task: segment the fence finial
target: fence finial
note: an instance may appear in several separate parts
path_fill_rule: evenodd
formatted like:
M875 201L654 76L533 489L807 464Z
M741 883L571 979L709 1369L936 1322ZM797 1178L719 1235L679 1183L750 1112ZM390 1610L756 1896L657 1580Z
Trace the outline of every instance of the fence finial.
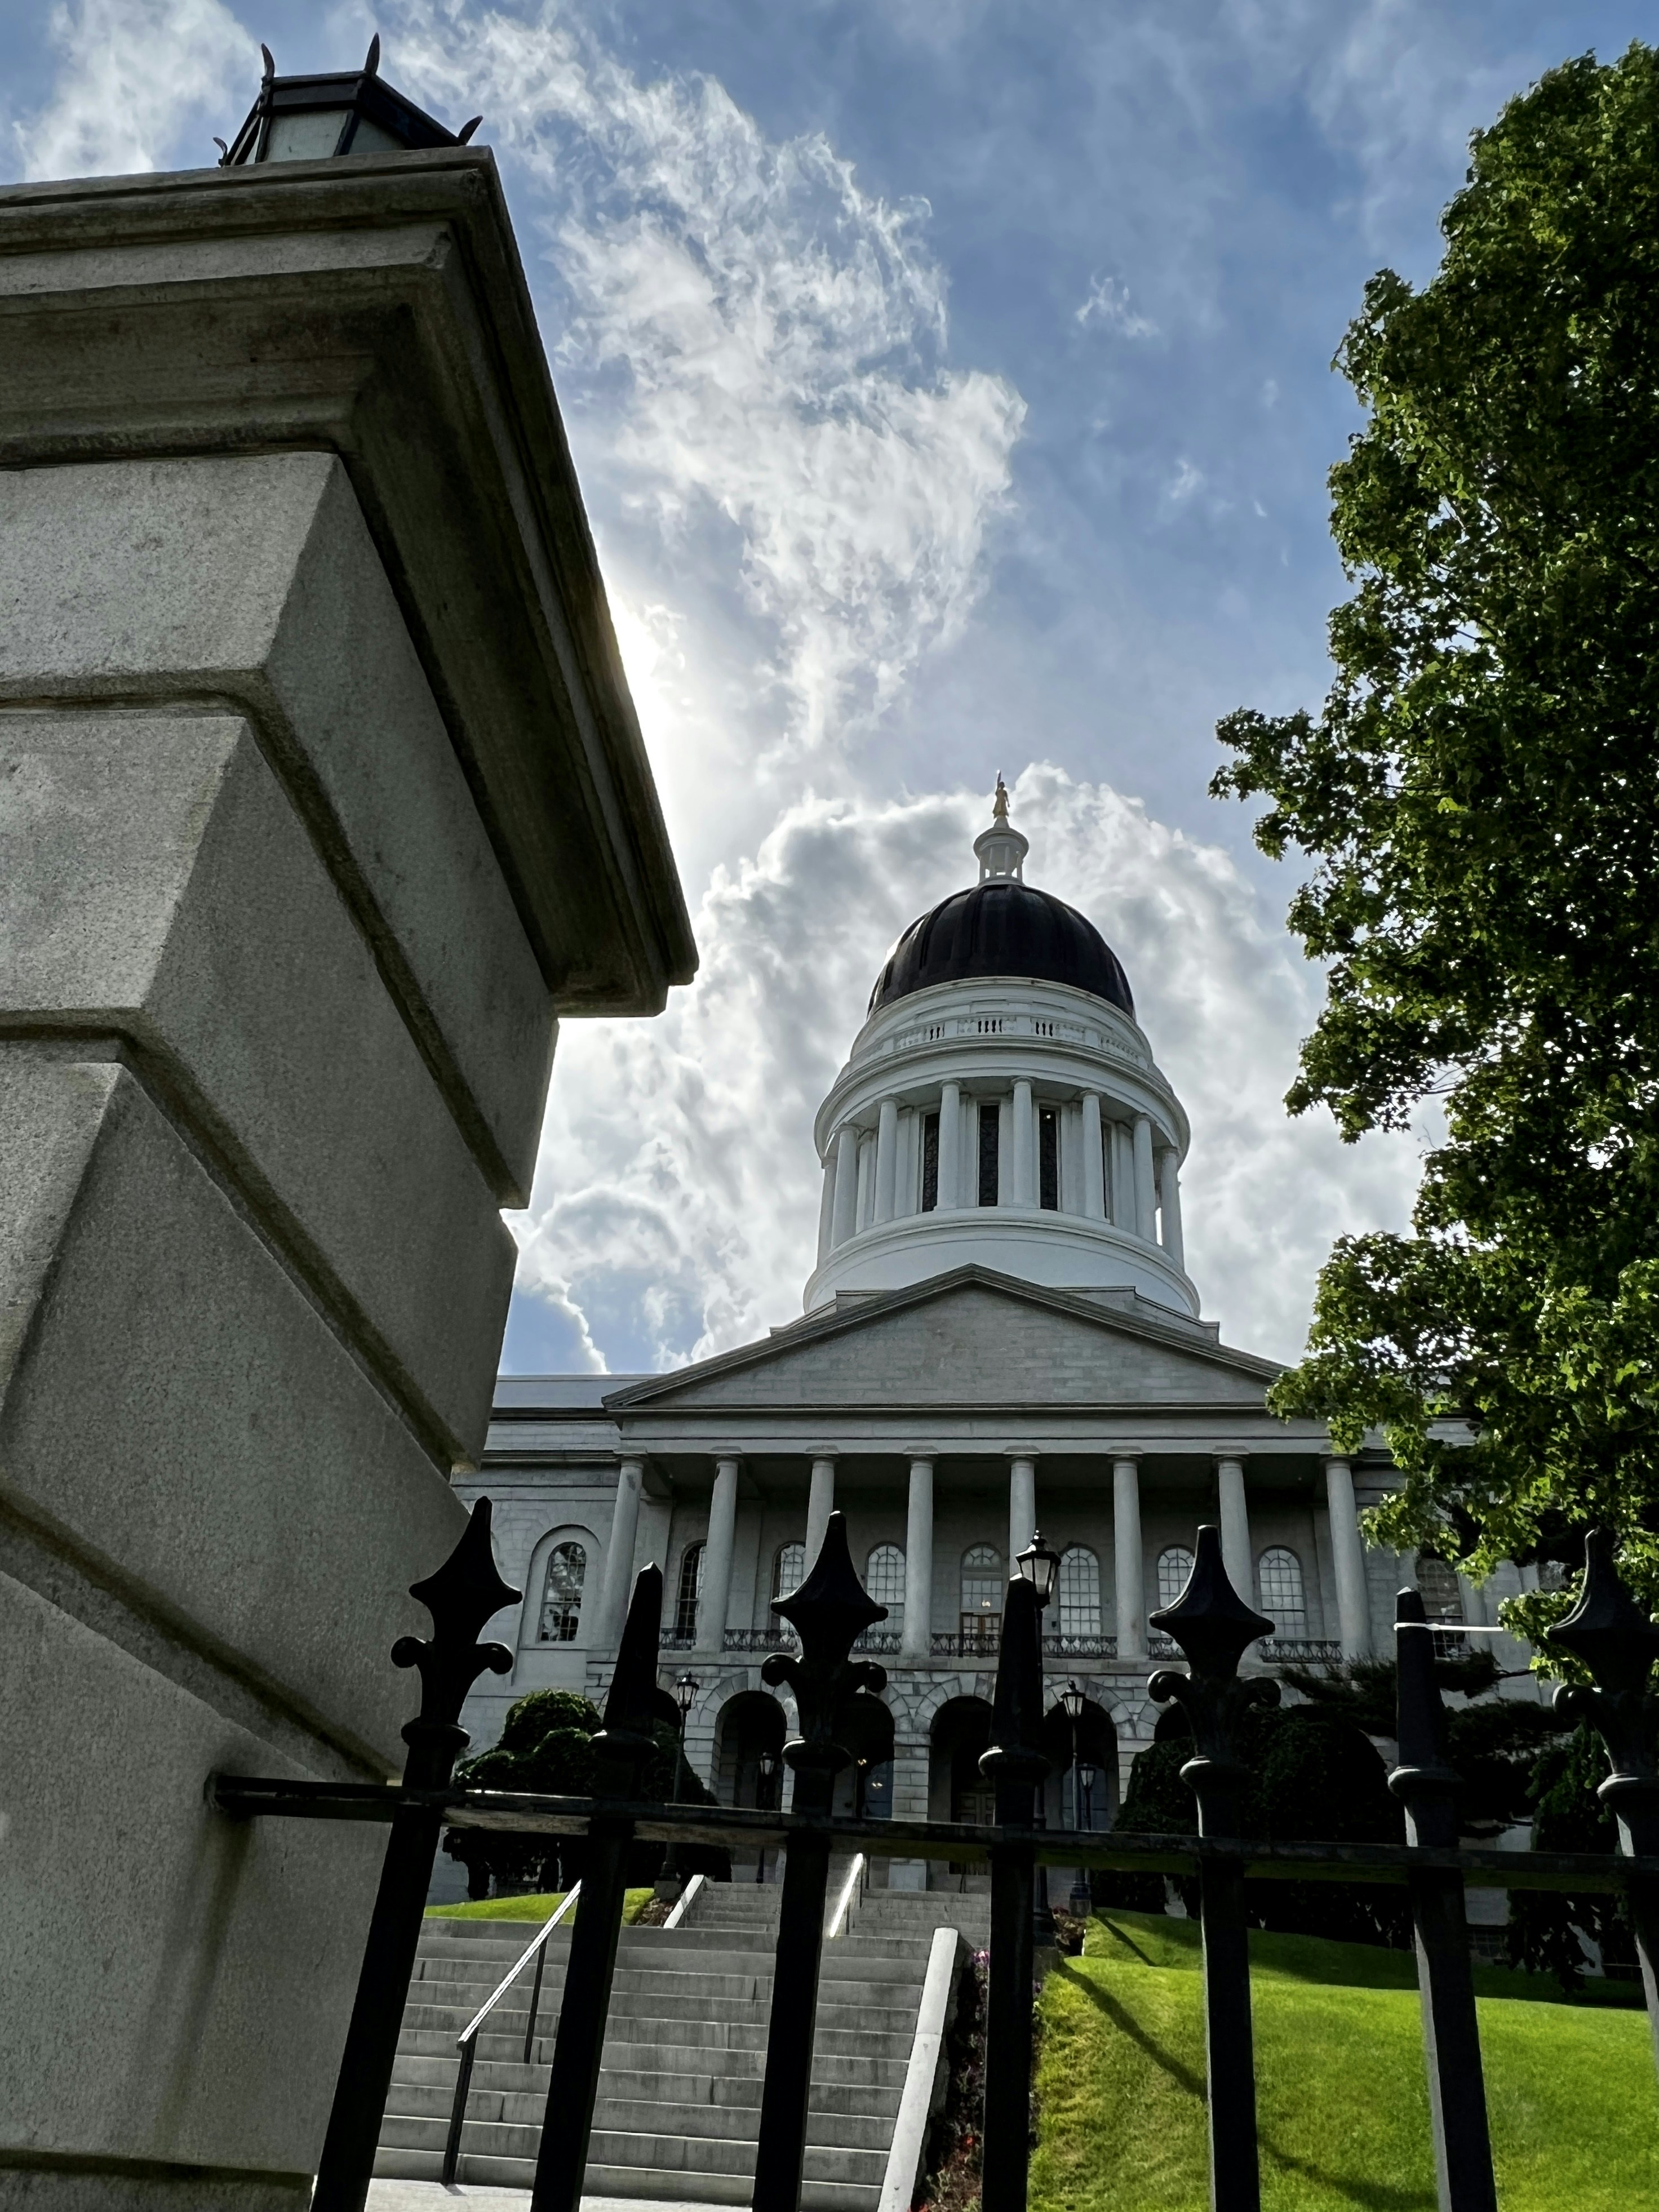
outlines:
M1251 1643L1272 1632L1273 1622L1249 1607L1234 1589L1225 1571L1218 1527L1209 1523L1198 1529L1194 1565L1176 1602L1150 1615L1150 1626L1176 1640L1189 1662L1189 1674L1161 1668L1149 1680L1148 1694L1158 1704L1174 1702L1186 1713L1194 1735L1196 1753L1180 1770L1198 1800L1200 1836L1237 1835L1246 1773L1237 1740L1238 1724L1251 1706L1279 1704L1279 1684L1269 1677L1237 1678L1238 1664Z
M653 1563L641 1569L636 1577L604 1712L602 1730L592 1740L596 1759L595 1796L629 1798L639 1795L643 1768L654 1749L652 1726L657 1674L659 1632L664 1598L661 1568Z
M1619 1820L1624 1849L1636 1856L1659 1852L1659 1778L1653 1754L1654 1702L1648 1693L1653 1667L1659 1659L1659 1628L1628 1590L1616 1570L1612 1533L1596 1529L1585 1536L1585 1571L1577 1604L1546 1638L1571 1652L1592 1673L1595 1687L1563 1684L1554 1694L1555 1710L1568 1717L1589 1723L1602 1738L1611 1771L1597 1792Z
M455 1729L466 1694L481 1673L509 1673L514 1663L512 1652L501 1643L478 1644L478 1633L497 1612L520 1601L523 1593L505 1582L496 1570L491 1539L491 1501L486 1497L475 1503L464 1533L447 1559L434 1573L410 1587L410 1592L431 1615L434 1633L428 1640L408 1635L397 1640L391 1655L395 1665L418 1668L423 1687L420 1715L403 1730L406 1741L416 1742L411 1729Z
M828 1810L834 1777L852 1760L853 1753L836 1739L848 1702L860 1692L878 1692L886 1685L886 1671L874 1662L850 1659L852 1645L862 1632L888 1613L866 1593L852 1565L842 1512L830 1514L819 1553L806 1578L796 1590L772 1601L772 1608L793 1625L800 1639L800 1654L773 1653L763 1662L762 1679L773 1686L787 1682L794 1691L801 1733L784 1744L782 1757L796 1775L796 1808Z

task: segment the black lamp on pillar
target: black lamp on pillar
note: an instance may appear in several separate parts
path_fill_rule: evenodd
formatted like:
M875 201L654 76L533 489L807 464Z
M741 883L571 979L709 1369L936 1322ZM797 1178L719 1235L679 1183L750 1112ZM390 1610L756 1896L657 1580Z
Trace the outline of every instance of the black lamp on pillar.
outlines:
M1031 1543L1016 1557L1016 1565L1019 1574L1035 1587L1039 1608L1047 1608L1054 1593L1060 1556L1045 1544L1040 1530L1034 1530Z
M279 77L269 48L261 47L265 66L258 98L228 147L220 139L223 167L286 161L313 161L343 155L425 149L468 143L483 118L475 116L457 133L450 131L379 77L380 40L376 34L360 72Z

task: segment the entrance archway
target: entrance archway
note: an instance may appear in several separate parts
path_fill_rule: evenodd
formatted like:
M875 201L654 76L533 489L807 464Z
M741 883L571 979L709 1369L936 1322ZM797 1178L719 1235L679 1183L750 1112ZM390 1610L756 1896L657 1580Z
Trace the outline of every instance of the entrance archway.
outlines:
M993 1708L988 1701L973 1696L947 1700L934 1717L930 1739L929 1817L933 1820L981 1824L994 1820L994 1792L980 1771L977 1761L990 1742Z
M1109 1830L1115 1816L1119 1794L1118 1734L1110 1715L1095 1700L1086 1698L1077 1727L1077 1759L1085 1771L1081 1804L1073 1804L1076 1793L1073 1724L1061 1703L1056 1701L1044 1717L1042 1741L1052 1767L1043 1790L1044 1811L1049 1826Z
M717 1717L714 1766L715 1793L722 1805L776 1807L782 1778L780 1761L769 1781L763 1774L761 1762L763 1753L778 1759L786 1735L786 1717L780 1701L764 1691L742 1691L726 1702Z
M891 1811L894 1724L890 1711L875 1697L862 1695L850 1698L837 1728L838 1741L854 1753L854 1763L836 1778L833 1809L836 1814L875 1818L887 1817Z

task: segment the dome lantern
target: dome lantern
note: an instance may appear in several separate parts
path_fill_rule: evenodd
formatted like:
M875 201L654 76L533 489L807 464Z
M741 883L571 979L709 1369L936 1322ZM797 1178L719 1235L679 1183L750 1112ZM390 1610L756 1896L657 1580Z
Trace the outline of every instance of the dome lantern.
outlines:
M975 840L974 850L980 863L980 884L998 878L1023 882L1023 866L1029 850L1029 840L1009 822L1009 799L1006 786L999 772L995 788L993 823Z

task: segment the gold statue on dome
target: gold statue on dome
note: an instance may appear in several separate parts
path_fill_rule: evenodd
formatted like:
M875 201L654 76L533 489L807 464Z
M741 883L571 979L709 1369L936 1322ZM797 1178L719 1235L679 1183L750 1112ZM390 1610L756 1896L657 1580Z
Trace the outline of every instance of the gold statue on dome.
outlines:
M1006 821L1008 816L1009 804L1008 793L1000 770L997 774L994 807L994 818L998 821Z

